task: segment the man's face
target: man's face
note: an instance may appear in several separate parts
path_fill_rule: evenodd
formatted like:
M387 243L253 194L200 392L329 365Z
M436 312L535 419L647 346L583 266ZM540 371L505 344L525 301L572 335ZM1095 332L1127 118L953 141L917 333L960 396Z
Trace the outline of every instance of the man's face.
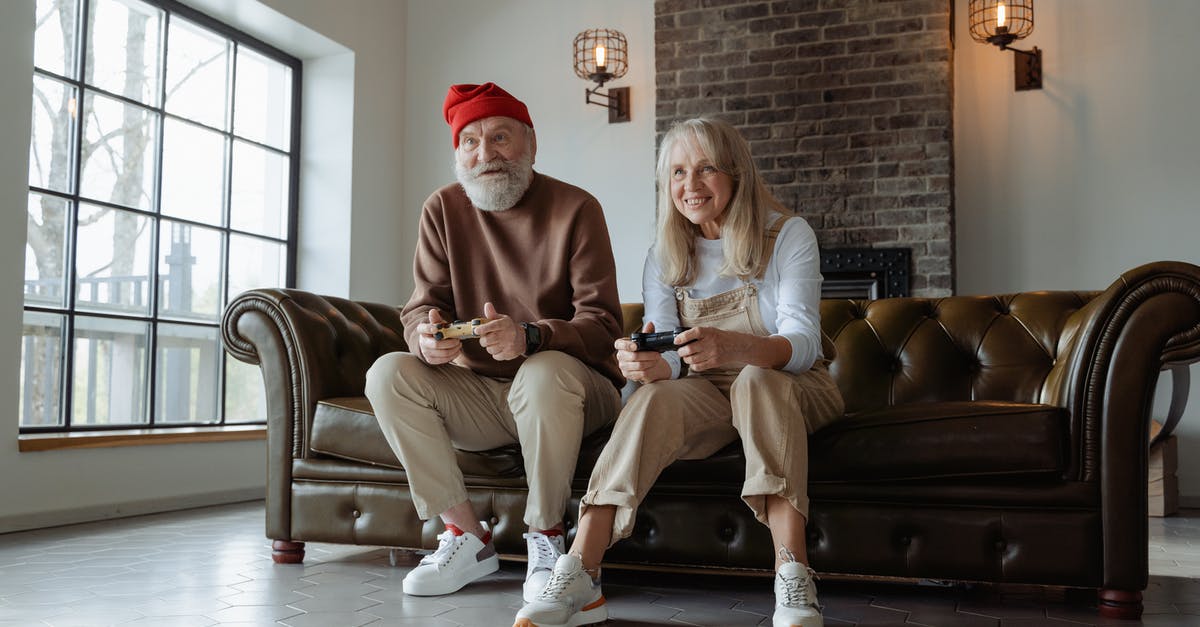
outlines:
M536 149L536 141L526 126L512 118L497 116L478 120L462 128L459 135L459 145L455 152L455 169L458 180L475 206L486 211L506 210L515 205L525 193L532 179L532 166Z

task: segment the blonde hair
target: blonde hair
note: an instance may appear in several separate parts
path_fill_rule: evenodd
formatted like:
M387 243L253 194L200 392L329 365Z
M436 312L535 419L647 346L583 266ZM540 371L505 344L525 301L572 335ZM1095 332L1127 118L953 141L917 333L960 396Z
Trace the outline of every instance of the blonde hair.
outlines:
M718 272L723 276L751 277L760 274L764 245L763 238L769 209L785 212L783 207L768 190L751 156L749 146L734 127L724 121L707 118L697 118L679 122L673 125L662 140L657 167L658 192L656 253L665 283L676 287L689 285L695 280L695 239L701 236L700 228L688 220L676 210L671 193L671 154L676 145L702 153L717 170L734 178L733 194L726 208L721 233L724 261Z

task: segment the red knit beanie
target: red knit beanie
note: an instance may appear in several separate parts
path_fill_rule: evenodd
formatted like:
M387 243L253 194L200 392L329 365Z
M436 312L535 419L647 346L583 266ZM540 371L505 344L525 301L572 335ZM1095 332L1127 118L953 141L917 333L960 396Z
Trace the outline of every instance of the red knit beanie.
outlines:
M495 84L490 82L481 85L467 84L451 85L444 102L443 109L444 116L452 131L452 143L455 149L459 144L459 134L462 128L476 120L496 116L503 116L515 119L531 127L533 126L526 105Z

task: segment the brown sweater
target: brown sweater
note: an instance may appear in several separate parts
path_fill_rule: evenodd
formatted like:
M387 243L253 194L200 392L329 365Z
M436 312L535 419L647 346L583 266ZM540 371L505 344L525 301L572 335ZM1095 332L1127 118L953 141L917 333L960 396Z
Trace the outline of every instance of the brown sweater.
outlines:
M424 203L414 264L415 290L402 311L406 342L417 352L416 325L428 320L428 311L436 307L447 321L482 317L485 302L491 301L499 312L518 322L536 322L543 340L538 350L557 350L576 357L621 386L624 381L617 366L613 344L623 331L610 238L599 201L581 189L536 172L529 189L515 206L505 211L489 212L476 209L456 182L434 192ZM476 341L463 341L463 359L458 360L480 375L511 378L526 357L496 362Z

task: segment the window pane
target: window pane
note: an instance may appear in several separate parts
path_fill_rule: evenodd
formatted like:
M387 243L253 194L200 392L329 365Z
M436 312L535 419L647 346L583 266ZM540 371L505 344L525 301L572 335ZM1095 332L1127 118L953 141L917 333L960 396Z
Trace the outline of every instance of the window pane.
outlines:
M69 210L68 200L32 192L29 196L27 219L27 239L25 261L24 299L26 304L61 307L65 305L65 273Z
M220 306L219 277L221 266L221 236L219 231L165 220L161 224L159 244L159 278L160 282L159 315L217 321Z
M77 275L76 296L78 308L138 314L146 314L149 310L150 292L149 287L150 249L153 233L153 226L150 218L127 211L80 204L76 267Z
M292 83L291 68L242 46L238 48L237 54L234 129L235 134L285 150L290 149L291 109L291 95Z
M235 141L233 156L233 183L231 201L230 226L235 229L283 239L287 233L287 221L289 160L287 156L272 152L251 144Z
M229 58L229 42L225 38L173 15L170 21L168 37L167 82L166 109L170 112L223 130L227 130L226 123Z
M219 345L218 328L187 325L160 324L158 328L156 376L156 422L217 422L219 418L216 411Z
M77 109L77 97L75 88L56 80L35 76L33 82L32 121L30 148L29 185L64 192L71 192L74 129L73 118Z
M225 422L230 423L261 422L266 421L266 395L262 375L258 366L244 363L232 358L226 357L225 400Z
M161 92L159 80L161 63L160 38L163 11L136 0L92 0L89 8L92 22L86 41L88 48L85 69L85 82L110 92L150 105L158 105Z
M64 315L25 311L24 320L20 372L21 384L21 396L19 406L20 426L57 426L62 424L61 401L61 386L62 376Z
M285 279L286 248L281 244L245 236L231 235L230 240L229 269L229 288L228 293L231 298L247 290L262 287L281 287Z
M221 134L193 125L167 118L164 125L163 140L162 213L216 225L221 225L224 203L225 140Z
M80 195L126 206L149 210L152 204L156 142L156 115L148 110L105 97L85 92L84 99L84 144L82 148L83 167Z
M146 424L146 415L148 323L143 322L79 316L75 322L74 357L72 375L72 425L97 425Z
M38 0L36 5L37 21L35 36L35 67L74 79L76 70L74 58L78 4L76 0Z

